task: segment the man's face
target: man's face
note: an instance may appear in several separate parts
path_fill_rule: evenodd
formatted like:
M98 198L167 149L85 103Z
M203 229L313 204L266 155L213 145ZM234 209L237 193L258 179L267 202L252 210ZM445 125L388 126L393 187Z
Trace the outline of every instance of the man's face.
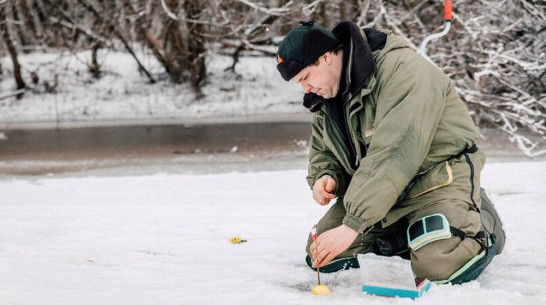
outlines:
M335 54L331 52L326 53L318 59L318 64L312 64L300 71L291 81L298 83L302 86L302 90L306 93L312 92L326 99L332 98L336 96L338 91L340 72L341 74L341 58L340 54Z

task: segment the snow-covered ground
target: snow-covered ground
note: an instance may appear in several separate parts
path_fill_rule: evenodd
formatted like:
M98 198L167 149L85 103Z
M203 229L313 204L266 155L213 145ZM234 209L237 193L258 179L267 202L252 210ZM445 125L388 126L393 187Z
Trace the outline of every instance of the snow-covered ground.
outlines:
M433 286L429 292L416 301L368 296L360 292L361 275L358 269L323 275L320 279L331 288L331 295L315 296L309 292L316 283L316 273L304 264L304 248L307 232L326 210L312 202L304 177L305 170L285 170L191 174L162 173L139 175L121 171L114 174L90 175L83 173L29 178L3 177L0 181L0 304L79 304L132 304L370 304L543 304L546 297L544 278L546 274L546 229L544 199L546 195L546 162L500 162L487 164L483 173L483 184L493 199L503 219L508 238L504 252L496 258L477 281L457 286ZM231 244L228 239L237 236L247 239L247 243Z

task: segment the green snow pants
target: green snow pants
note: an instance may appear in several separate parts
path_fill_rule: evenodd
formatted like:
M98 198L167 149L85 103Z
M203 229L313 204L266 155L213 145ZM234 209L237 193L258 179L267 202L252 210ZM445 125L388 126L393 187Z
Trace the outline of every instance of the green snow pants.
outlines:
M475 236L481 229L481 223L479 213L469 208L468 204L464 202L446 199L433 204L408 215L396 223L386 228L374 228L365 234L360 234L350 247L337 258L354 257L360 253L375 253L378 239L400 240L400 238L406 238L406 232L408 225L428 215L439 213L444 214L451 225L462 230L469 236ZM449 238L435 241L425 245L416 251L407 249L412 263L412 269L417 277L427 278L432 281L445 280L476 256L481 250L481 246L475 239L469 238L462 239L456 235ZM318 234L340 226L345 215L345 209L341 203L335 203L317 225ZM309 249L313 239L309 238L306 250L311 257Z
M482 154L478 152L469 158L467 154L453 160L456 165L472 159L469 163L473 167L475 175L458 175L452 184L413 199L410 205L417 207L389 226L383 227L379 224L364 234L360 234L349 248L338 256L333 262L337 260L348 262L349 267L358 267L356 259L349 261L342 258L355 258L358 253L373 253L380 254L377 249L378 241L387 240L398 242L403 241L407 242L406 234L408 226L426 216L437 214L443 214L451 226L467 235L463 238L455 235L428 243L416 250L409 249L406 243L404 251L395 254L411 260L413 270L416 276L439 282L448 280L462 270L473 268L472 262L480 256L484 256L487 241L480 243L475 237L483 230L481 216L478 210L481 205L480 198L484 197L480 191L479 176L483 163ZM331 207L317 224L317 234L340 226L346 214L342 199L338 199ZM461 192L470 194L467 200L455 199L450 196L451 192ZM308 256L307 261L311 266L309 248L312 242L311 236L309 237L306 249ZM501 249L504 242L504 235L497 246ZM476 264L485 267L492 257L487 255L489 259L485 265L481 262ZM328 272L328 266L321 267L321 271ZM444 195L438 197L437 191ZM475 179L467 179L471 176Z

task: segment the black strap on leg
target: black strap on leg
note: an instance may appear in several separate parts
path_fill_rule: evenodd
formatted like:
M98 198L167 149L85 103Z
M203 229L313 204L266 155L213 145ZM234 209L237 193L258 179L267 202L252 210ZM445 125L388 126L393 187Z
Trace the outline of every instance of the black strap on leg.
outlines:
M458 237L462 240L463 240L467 237L465 233L461 230L452 226L450 226L450 230L452 234Z
M483 230L479 232L473 237L472 237L480 246L482 250L486 250L488 248L487 233Z
M474 236L467 236L466 233L459 229L452 226L450 226L450 230L453 235L458 237L462 240L463 240L468 237L474 239L480 246L482 250L488 249L487 248L487 234L484 230L480 231Z

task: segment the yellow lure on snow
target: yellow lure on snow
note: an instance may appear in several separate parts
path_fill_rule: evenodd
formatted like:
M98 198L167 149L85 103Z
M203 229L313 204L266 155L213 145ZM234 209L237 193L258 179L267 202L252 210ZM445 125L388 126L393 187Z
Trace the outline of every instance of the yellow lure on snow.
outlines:
M329 289L326 285L320 284L316 286L311 290L311 292L312 294L317 295L325 295L330 293L330 291Z
M247 242L247 240L240 237L233 237L229 239L230 243L234 244L238 244L242 243Z

